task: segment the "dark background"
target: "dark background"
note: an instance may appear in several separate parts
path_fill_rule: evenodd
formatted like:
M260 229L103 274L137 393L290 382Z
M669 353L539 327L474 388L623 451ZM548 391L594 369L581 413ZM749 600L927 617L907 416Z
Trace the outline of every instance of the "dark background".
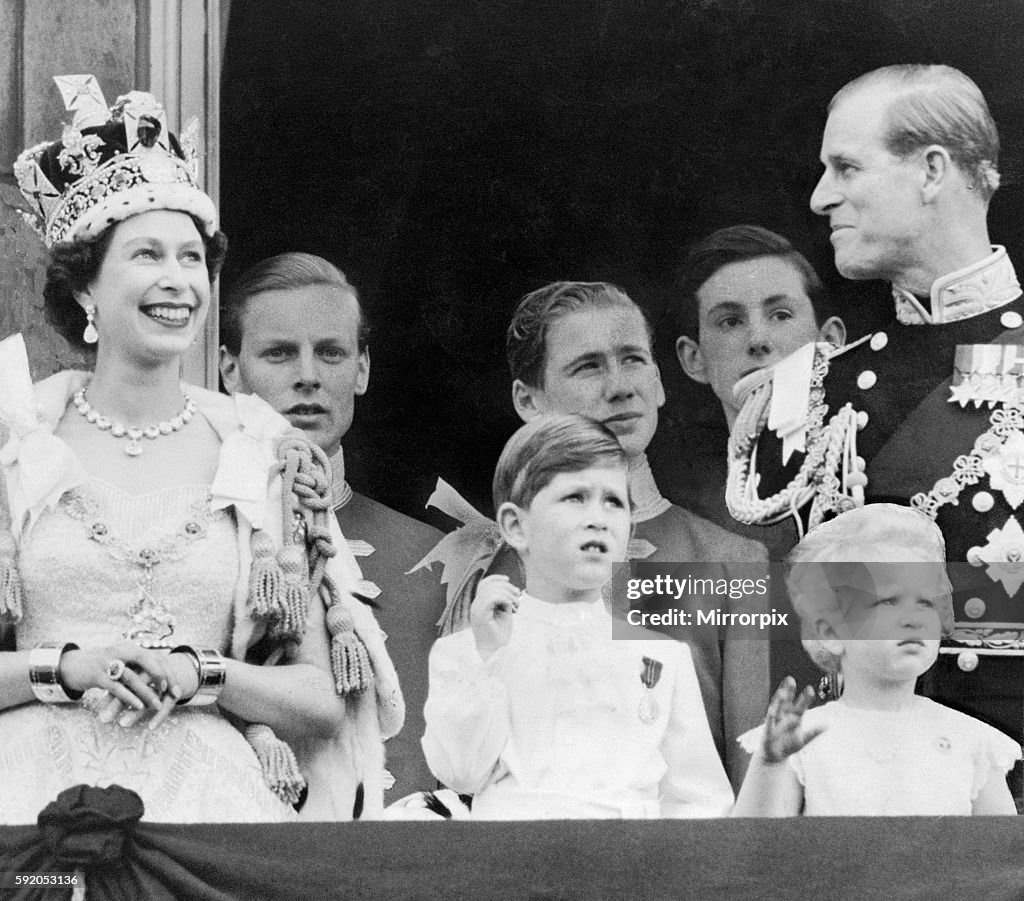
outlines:
M336 262L359 289L374 329L370 391L357 402L356 422L344 444L352 484L389 505L418 516L438 474L486 512L494 461L517 422L502 341L510 314L522 294L557 278L616 281L660 323L662 373L670 396L663 414L684 425L722 415L708 389L683 381L672 351L673 273L687 244L722 226L750 221L780 231L805 252L822 274L854 337L886 314L885 286L846 283L834 272L825 223L806 204L821 169L817 157L827 101L846 81L874 67L899 62L942 62L961 68L979 84L1001 129L1003 183L990 212L991 235L1021 261L1024 227L1018 214L1024 165L1024 3L1015 0L551 0L348 0L341 2L232 3L222 93L222 218L232 244L223 285L262 257L295 249L316 253Z

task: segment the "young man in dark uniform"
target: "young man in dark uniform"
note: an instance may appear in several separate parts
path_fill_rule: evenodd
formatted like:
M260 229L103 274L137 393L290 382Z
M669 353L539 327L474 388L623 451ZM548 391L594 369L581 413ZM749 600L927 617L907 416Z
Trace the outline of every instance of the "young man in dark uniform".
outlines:
M708 385L720 403L721 418L709 423L685 422L682 429L671 421L661 426L649 452L656 479L670 499L736 533L764 542L772 562L780 562L797 541L797 526L792 516L770 527L741 524L731 517L725 503L728 451L728 431L740 411L732 389L740 379L756 371L768 369L808 342L826 342L838 348L845 343L845 326L838 317L829 315L831 302L820 279L808 260L784 237L757 225L741 224L717 230L690 247L678 272L676 310L676 355L683 372L693 381ZM819 682L820 672L806 654L794 626L792 637L773 633L771 659L772 685L777 685L789 674L801 685ZM790 608L782 578L773 582L773 607Z
M436 784L423 757L419 742L424 731L423 710L427 687L427 658L437 631L435 624L444 607L444 591L429 569L407 574L442 537L442 533L353 490L345 478L342 440L352 424L355 397L364 394L368 386L370 361L364 317L356 291L335 266L319 257L293 252L261 261L241 276L222 303L221 375L230 393L246 392L260 396L331 456L334 512L363 573L363 594L376 605L377 618L388 637L388 648L399 674L407 706L404 730L385 745L387 765L396 783L385 795L386 803Z
M804 256L784 237L759 226L742 224L717 230L689 248L677 276L675 348L680 367L689 379L709 386L719 403L721 415L709 423L662 423L648 453L658 483L670 499L734 532L765 543L772 561L779 561L798 539L792 517L772 528L741 525L730 516L725 504L728 433L740 409L732 390L741 377L769 368L808 342L827 342L837 347L845 344L845 327L838 317L828 315L829 301L819 276Z

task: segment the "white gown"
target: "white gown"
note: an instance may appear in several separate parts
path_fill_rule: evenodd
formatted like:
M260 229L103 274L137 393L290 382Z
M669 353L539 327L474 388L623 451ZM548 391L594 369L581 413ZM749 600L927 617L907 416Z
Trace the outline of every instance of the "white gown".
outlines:
M19 568L25 590L23 617L15 629L18 649L61 639L83 645L106 645L127 635L143 644L146 631L164 637L167 643L217 648L242 660L265 630L248 604L254 535L257 529L281 547L283 481L277 463L277 444L290 430L289 423L260 398L246 395L225 396L193 386L182 385L222 442L211 485L185 487L134 497L90 476L69 446L53 432L77 389L89 386L90 374L65 370L33 386L23 341L18 334L0 342L0 419L6 426L7 442L0 447L0 478L4 479ZM178 708L157 732L101 725L79 705L46 706L38 702L0 712L0 823L34 822L39 809L70 784L114 782L141 791L148 820L201 821L275 821L292 819L295 813L266 788L255 754L244 737L212 708ZM333 517L331 540L338 552L326 564L373 669L373 689L347 695L344 722L332 737L308 736L290 743L309 790L300 817L307 820L348 820L361 793L363 817L379 817L383 806L383 739L397 733L403 723L404 703L383 634L369 609L353 596L361 574ZM0 617L17 619L17 611L0 611Z
M133 627L163 636L170 643L229 650L233 593L238 570L234 516L227 510L211 513L207 486L170 489L134 498L102 480L92 479L64 494L55 509L44 512L20 550L19 565L24 591L24 615L16 630L17 647L30 648L39 641L70 641L84 647L112 644ZM87 705L32 703L0 714L0 824L34 823L40 810L65 788L80 783L103 786L116 783L137 792L143 799L146 820L172 822L286 821L296 818L293 809L279 800L265 784L258 759L243 735L212 706L178 708L155 732L147 729L148 716L133 728L101 723ZM149 581L138 556L153 551L158 558Z

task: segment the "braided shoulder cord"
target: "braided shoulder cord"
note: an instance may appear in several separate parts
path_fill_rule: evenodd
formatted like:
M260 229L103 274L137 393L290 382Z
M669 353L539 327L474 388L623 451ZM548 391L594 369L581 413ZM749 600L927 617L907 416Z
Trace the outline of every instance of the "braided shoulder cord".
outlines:
M768 525L792 515L812 500L808 528L815 528L830 512L839 512L863 504L863 487L867 482L862 461L856 456L857 415L849 403L826 422L828 408L822 383L829 367L829 348L825 345L817 345L813 363L807 430L807 450L799 471L785 487L771 497L763 498L757 493L756 453L758 441L767 424L773 384L770 378L752 390L741 409L730 435L726 501L731 515L742 523ZM797 526L802 532L802 524L796 515ZM842 482L837 475L838 471L843 473Z
M254 617L267 622L270 634L282 647L300 642L304 632L311 593L318 589L320 578L310 584L311 557L321 558L334 552L327 533L326 548L323 539L317 542L310 555L301 537L308 538L311 523L319 534L323 530L315 528L317 488L321 490L327 478L313 466L314 449L298 431L292 430L279 438L274 447L276 461L270 473L271 478L280 476L282 480L281 528L282 546L277 551L270 536L259 530L254 531L252 539L253 562L250 583L249 608ZM322 573L323 564L314 567ZM271 662L277 663L279 653Z
M273 541L264 533L255 529L252 538L253 561L250 582L249 607L252 616L267 621L270 636L279 643L265 664L277 664L289 646L298 645L304 633L311 598L323 598L326 605L326 623L330 638L331 668L337 694L344 695L365 690L373 683L372 665L366 647L355 631L355 623L326 567L328 559L338 554L329 528L332 512L330 466L327 455L295 429L279 437L274 449L276 460L270 476L282 477L282 547L275 555ZM265 780L273 792L286 803L295 804L306 784L292 750L264 724L251 724L244 733L260 759Z
M331 639L331 661L336 691L341 695L364 690L373 683L372 667L366 647L356 634L353 618L342 602L336 584L326 569L327 560L338 553L331 536L332 499L332 484L329 459L321 448L304 440L301 444L280 442L285 456L284 491L295 499L295 510L303 519L309 556L309 591L311 596L320 595L322 587L327 605L326 622Z

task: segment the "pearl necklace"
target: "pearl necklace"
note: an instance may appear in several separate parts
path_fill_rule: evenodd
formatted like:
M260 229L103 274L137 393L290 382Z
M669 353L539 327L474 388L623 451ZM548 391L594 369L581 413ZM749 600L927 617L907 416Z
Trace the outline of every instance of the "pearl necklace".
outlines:
M140 439L144 437L152 440L179 430L185 426L192 418L197 409L195 404L188 394L183 393L184 406L181 412L170 419L145 428L129 427L119 422L115 422L97 412L86 400L84 387L74 394L73 402L79 414L102 431L109 431L114 438L128 437L128 441L124 447L125 454L132 457L142 455L143 449Z

